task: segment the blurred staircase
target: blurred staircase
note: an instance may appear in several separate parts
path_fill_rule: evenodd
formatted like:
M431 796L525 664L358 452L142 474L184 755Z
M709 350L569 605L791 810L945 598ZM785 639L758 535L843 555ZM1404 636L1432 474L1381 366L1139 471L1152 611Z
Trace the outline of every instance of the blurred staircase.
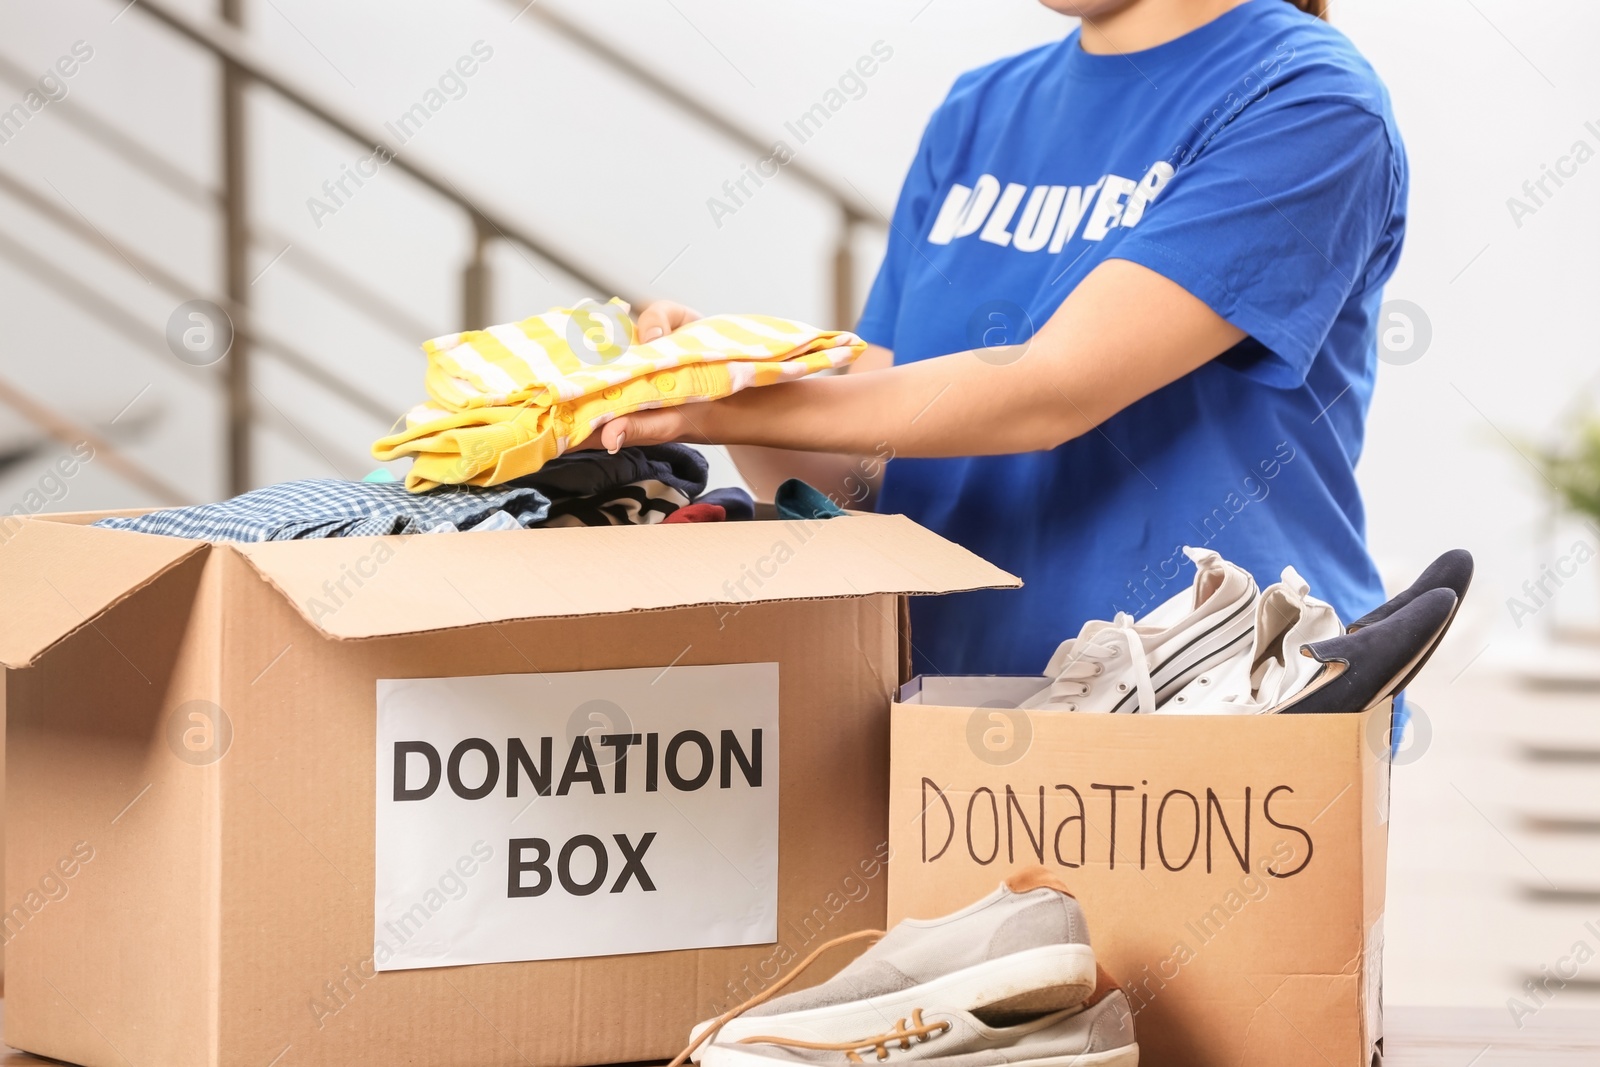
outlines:
M251 256L288 250L290 239L253 215L250 185L252 130L245 103L262 93L288 105L298 121L335 133L367 152L386 145L378 128L309 90L274 65L241 28L243 0L220 0L219 20L194 18L165 0L107 1L199 51L215 62L221 156L217 187L198 180L157 150L71 98L51 102L48 114L93 143L123 168L219 220L221 277L202 292L151 251L113 240L71 204L0 165L0 258L118 338L138 358L174 359L166 325L132 309L16 232L42 223L96 251L112 269L134 273L176 305L207 300L231 321L233 344L206 380L223 412L224 490L229 496L259 485L257 456L263 432L316 455L336 470L355 472L373 464L289 417L256 384L262 360L290 372L299 387L387 425L400 413L339 367L312 357L295 321L269 328L252 303ZM609 276L589 259L522 222L479 206L449 174L401 154L387 164L466 219L471 228L470 252L459 268L459 320L440 330L330 258L298 245L285 265L385 333L415 344L430 335L491 322L492 252L497 244L512 245L597 295L622 297L638 305L640 285ZM669 83L575 21L541 4L507 0L527 32L546 34L581 52L613 78L626 79L672 109L679 118L741 149L767 156L773 144ZM192 503L205 494L151 470L130 455L115 434L89 428L59 411L49 397L28 396L0 370L0 401L36 429L40 438L0 448L0 464L30 455L49 438L68 448L88 441L100 462L154 504ZM835 210L839 222L828 270L834 325L853 322L856 279L853 242L860 228L883 226L883 220L860 197L796 160L784 172ZM33 87L37 76L0 54L0 82L22 93ZM26 216L29 227L15 227L8 221Z

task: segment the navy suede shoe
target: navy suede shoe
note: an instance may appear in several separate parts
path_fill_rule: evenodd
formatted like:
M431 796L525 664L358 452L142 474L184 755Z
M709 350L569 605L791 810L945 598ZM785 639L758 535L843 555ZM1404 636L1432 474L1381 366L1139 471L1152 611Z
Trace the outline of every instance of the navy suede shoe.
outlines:
M1364 627L1387 618L1422 594L1433 589L1449 589L1456 595L1456 604L1446 625L1453 621L1455 612L1463 601L1473 576L1474 564L1471 554L1466 549L1452 549L1440 556L1421 573L1411 586L1378 608L1350 624L1346 633L1353 633ZM1396 691L1403 690L1427 662L1425 655L1401 682Z
M1415 675L1447 632L1459 602L1454 590L1436 587L1419 593L1379 621L1367 623L1354 632L1301 646L1301 653L1322 662L1323 668L1303 689L1275 710L1281 713L1353 713L1363 711L1398 693Z
M1453 549L1440 556L1422 572L1412 585L1378 608L1353 622L1347 627L1347 632L1353 633L1364 627L1389 617L1396 611L1431 589L1445 588L1454 592L1458 605L1464 599L1473 575L1474 566L1471 554L1466 549Z

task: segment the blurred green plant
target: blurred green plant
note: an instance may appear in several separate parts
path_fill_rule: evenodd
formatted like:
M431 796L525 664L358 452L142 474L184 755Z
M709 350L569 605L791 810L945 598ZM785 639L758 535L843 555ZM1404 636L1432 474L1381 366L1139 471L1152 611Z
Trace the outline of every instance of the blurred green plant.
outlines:
M1535 450L1535 462L1569 509L1582 515L1600 520L1600 411L1575 421L1566 439L1554 446Z

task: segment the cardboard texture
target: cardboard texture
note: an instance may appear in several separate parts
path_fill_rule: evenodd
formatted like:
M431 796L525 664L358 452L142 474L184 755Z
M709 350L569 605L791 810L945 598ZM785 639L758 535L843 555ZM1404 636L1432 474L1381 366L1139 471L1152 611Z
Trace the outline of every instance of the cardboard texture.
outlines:
M1015 579L904 520L861 516L821 523L764 522L216 545L84 527L92 513L65 521L30 520L0 548L0 576L15 609L0 623L8 763L6 860L9 915L4 1039L11 1046L91 1067L403 1063L554 1066L664 1059L679 1050L691 1024L769 984L789 961L823 939L884 922L889 703L899 679L902 596L1017 583ZM778 944L372 973L376 680L758 662L778 663L780 754ZM208 741L198 752L187 741L198 728Z
M1084 907L1098 959L1125 989L1133 1009L1142 1062L1170 1067L1279 1067L1288 1063L1367 1067L1381 1030L1381 939L1387 841L1388 706L1363 714L1310 716L1123 716L1017 711L1014 703L1040 687L1041 679L928 679L910 682L891 710L890 920L943 915L991 891L1013 870L1042 863L1061 876Z

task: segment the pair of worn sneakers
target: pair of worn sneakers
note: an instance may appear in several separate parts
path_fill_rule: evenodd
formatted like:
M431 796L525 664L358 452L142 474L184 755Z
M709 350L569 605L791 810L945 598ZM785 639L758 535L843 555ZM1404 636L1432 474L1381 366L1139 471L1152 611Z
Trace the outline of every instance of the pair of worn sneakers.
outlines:
M1293 567L1284 568L1282 580L1260 591L1250 574L1209 549L1184 549L1197 571L1191 588L1155 608L1138 621L1123 613L1110 621L1092 621L1060 645L1044 671L1053 681L1022 707L1064 711L1222 714L1358 712L1379 704L1409 684L1445 635L1469 586L1473 570L1472 556L1464 550L1448 551L1427 568L1407 590L1345 628L1330 605L1310 595L1309 586Z
M887 932L864 931L821 945L790 974L749 1001L692 1029L691 1043L670 1066L679 1067L691 1059L705 1067L806 1067L887 1061L932 1063L944 1067L1135 1067L1139 1061L1132 1016L1125 994L1096 962L1081 907L1059 879L1042 866L1012 874L994 893L952 914L933 920L904 920ZM870 948L831 979L810 989L779 995L816 957L839 944L875 939Z

